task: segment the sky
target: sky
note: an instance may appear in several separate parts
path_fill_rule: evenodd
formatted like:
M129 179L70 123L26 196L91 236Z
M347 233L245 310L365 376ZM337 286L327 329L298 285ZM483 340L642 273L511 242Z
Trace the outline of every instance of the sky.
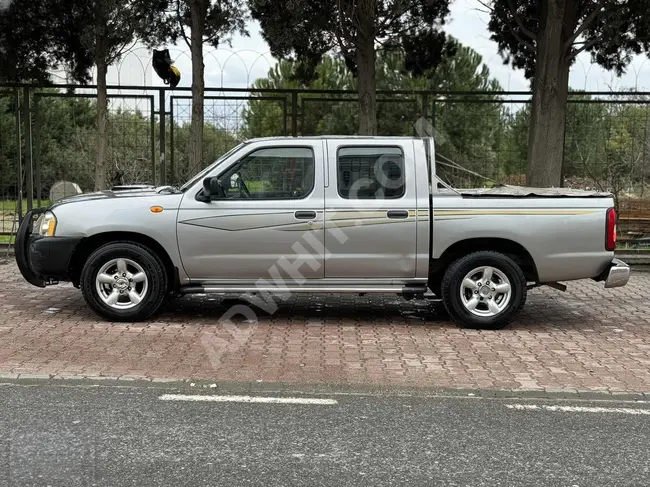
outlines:
M231 42L231 47L223 43L217 50L205 49L205 72L206 86L241 88L249 87L257 78L264 77L275 62L260 32L259 24L251 21L247 27L250 37L236 35ZM496 78L506 91L525 91L529 89L529 84L522 72L504 64L495 43L489 39L487 27L489 15L477 0L455 0L452 4L450 18L445 27L446 32L479 53L489 68L492 76ZM583 52L572 67L570 78L571 87L578 90L597 91L619 90L633 88L650 91L650 61L644 54L635 58L625 74L620 78L592 63L589 54ZM160 86L162 83L153 72L150 65L151 52L141 46L137 46L124 57L119 65L112 68L109 73L109 84ZM191 63L187 45L169 46L171 55L182 74L181 86L191 86Z

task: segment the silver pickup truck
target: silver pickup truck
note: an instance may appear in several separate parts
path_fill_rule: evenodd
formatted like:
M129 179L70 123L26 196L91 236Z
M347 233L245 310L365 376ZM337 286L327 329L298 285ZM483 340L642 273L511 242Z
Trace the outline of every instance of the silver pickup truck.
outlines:
M194 293L249 293L263 303L290 293L397 293L408 299L422 296L429 291L441 298L452 319L467 327L494 329L503 327L513 319L524 304L529 287L586 278L605 282L605 287L624 286L629 279L629 267L614 258L617 217L610 194L566 190L502 187L474 190L454 190L436 176L433 139L411 137L324 137L320 138L273 138L249 140L233 149L181 187L126 188L66 198L47 208L27 213L16 237L16 261L25 279L37 287L70 280L97 314L111 321L142 321L157 312L170 296Z

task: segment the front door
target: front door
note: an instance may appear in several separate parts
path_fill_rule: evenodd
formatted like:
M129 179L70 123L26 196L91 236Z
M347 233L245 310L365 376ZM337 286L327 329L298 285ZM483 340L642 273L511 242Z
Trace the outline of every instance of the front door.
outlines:
M413 140L396 138L389 142L378 139L357 142L353 139L340 141L330 140L327 146L328 156L329 184L326 189L325 242L328 254L325 277L335 279L350 278L407 279L416 277L416 260L417 202Z
M254 282L258 279L315 279L324 277L324 232L323 228L324 204L322 141L289 145L266 141L245 146L240 153L234 155L232 163L227 163L208 176L218 176L225 191L223 196L208 203L196 200L196 194L186 194L181 204L178 220L178 243L184 268L191 280Z

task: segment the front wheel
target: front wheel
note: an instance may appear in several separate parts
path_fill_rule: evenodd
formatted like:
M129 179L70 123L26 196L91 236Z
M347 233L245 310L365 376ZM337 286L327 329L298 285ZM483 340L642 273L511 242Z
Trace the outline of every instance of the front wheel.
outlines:
M469 328L484 329L500 329L512 321L525 303L527 294L526 279L520 267L510 258L497 252L481 251L463 257L451 264L445 273L442 283L442 297L446 308L454 321Z
M87 260L81 274L81 289L86 302L100 316L111 321L139 321L148 318L160 308L167 293L167 276L164 266L156 254L146 247L133 242L122 241L107 244L94 251Z

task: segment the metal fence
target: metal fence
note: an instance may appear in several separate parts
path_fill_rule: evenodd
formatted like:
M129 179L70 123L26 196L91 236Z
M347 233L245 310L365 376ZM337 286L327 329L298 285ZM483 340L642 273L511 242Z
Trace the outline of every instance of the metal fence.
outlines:
M42 205L71 191L91 191L94 185L97 136L95 125L96 95L92 86L63 85L55 87L0 86L0 233L10 234L23 213L33 207ZM379 135L414 135L417 120L426 119L435 129L440 174L456 186L484 186L498 183L524 184L531 95L526 92L430 92L378 91L377 115ZM568 106L564 153L564 185L576 188L594 188L614 192L621 215L621 238L639 243L650 231L650 94L634 92L571 93ZM188 151L191 94L188 89L151 88L143 86L117 86L109 88L107 180L110 184L179 184L202 168L189 166ZM347 91L279 90L207 88L204 107L205 125L203 162L205 166L245 138L288 135L356 134L358 124L357 93ZM485 177L460 170L460 166Z

